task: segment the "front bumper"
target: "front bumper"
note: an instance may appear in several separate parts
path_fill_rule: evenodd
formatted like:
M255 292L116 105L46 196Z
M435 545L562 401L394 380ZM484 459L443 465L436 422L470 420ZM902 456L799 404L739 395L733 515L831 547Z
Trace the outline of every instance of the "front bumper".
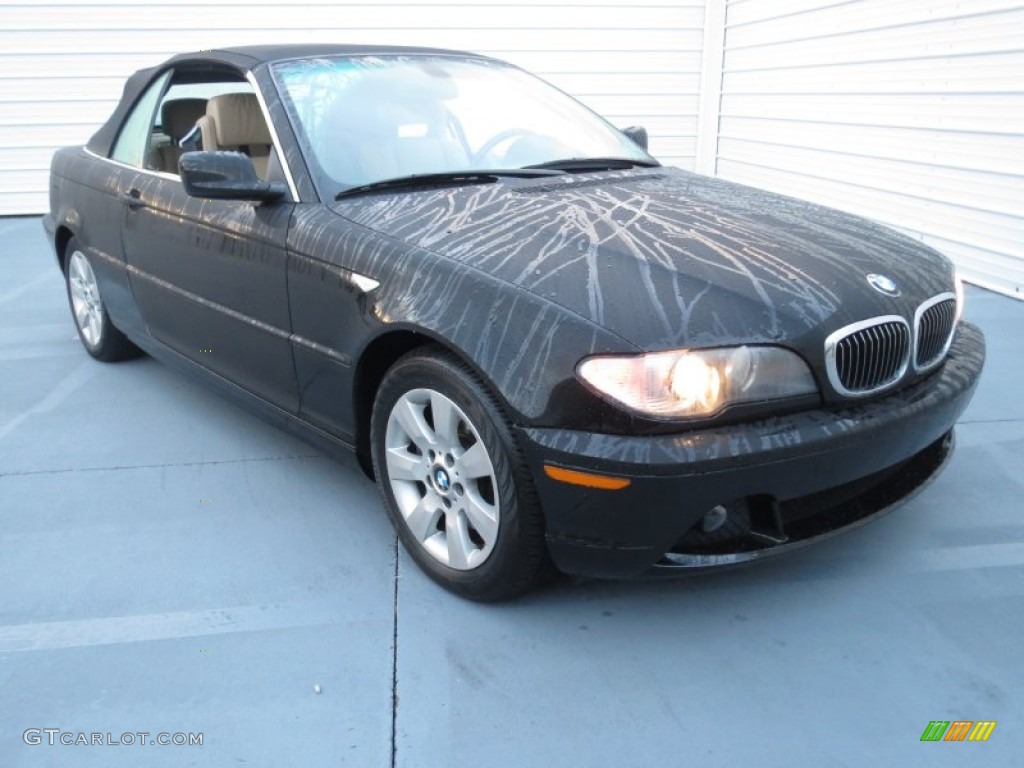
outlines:
M555 564L563 571L601 577L624 577L688 568L732 564L792 549L854 527L909 498L939 472L952 449L952 427L973 396L985 359L985 341L977 326L961 323L945 362L935 373L913 386L873 402L854 404L843 410L815 410L746 424L659 436L618 436L555 429L521 428L517 430L546 516L548 546ZM692 531L716 505L742 509L752 524L749 536L712 545L692 546ZM544 464L631 479L631 485L621 490L597 490L555 481L544 474Z

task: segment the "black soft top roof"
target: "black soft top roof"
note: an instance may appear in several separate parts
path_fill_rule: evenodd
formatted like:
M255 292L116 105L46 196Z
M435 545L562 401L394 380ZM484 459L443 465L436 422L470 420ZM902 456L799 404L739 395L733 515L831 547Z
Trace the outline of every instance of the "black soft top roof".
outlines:
M108 157L119 128L132 107L153 78L170 67L189 65L201 68L203 64L226 65L247 72L269 62L301 58L314 58L349 55L450 55L485 58L468 52L434 48L373 45L310 44L278 44L233 47L178 54L157 66L137 71L127 79L120 101L111 116L91 138L86 146L91 152Z
M374 45L310 44L276 44L274 45L242 46L181 54L170 59L166 64L176 63L187 60L205 60L225 62L244 69L252 69L263 63L299 58L312 58L333 56L379 54L386 55L443 55L476 56L467 52L434 48Z

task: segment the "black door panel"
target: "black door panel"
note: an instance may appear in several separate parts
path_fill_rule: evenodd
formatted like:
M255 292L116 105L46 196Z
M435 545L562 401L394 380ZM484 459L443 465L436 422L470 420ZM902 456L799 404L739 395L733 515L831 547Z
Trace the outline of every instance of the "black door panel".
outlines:
M140 172L125 201L123 239L133 290L144 318L153 337L200 364L289 411L297 411L295 376L290 342L285 243L293 205L289 203L258 205L242 201L212 201L188 197L179 180Z

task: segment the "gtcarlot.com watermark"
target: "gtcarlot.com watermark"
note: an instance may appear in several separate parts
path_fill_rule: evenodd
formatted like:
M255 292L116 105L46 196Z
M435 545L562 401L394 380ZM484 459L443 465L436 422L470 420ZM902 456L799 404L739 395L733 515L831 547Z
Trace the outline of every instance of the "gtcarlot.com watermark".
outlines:
M59 728L29 728L23 732L22 737L25 744L32 746L40 745L89 746L203 746L204 733L186 733L152 732L140 731L115 734L108 732L87 732L65 731Z

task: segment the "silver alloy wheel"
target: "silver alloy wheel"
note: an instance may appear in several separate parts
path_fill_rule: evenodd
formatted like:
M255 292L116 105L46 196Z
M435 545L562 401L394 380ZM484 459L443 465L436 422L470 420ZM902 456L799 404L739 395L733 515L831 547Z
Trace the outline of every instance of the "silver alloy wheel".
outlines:
M103 328L103 307L96 278L89 262L81 251L75 250L71 255L68 267L68 279L74 318L83 338L88 346L97 347L101 339Z
M388 416L384 450L388 482L398 508L410 532L429 554L439 562L455 570L470 570L481 565L492 552L498 535L500 512L497 481L492 460L476 428L457 404L439 392L425 388L408 391L397 400Z

